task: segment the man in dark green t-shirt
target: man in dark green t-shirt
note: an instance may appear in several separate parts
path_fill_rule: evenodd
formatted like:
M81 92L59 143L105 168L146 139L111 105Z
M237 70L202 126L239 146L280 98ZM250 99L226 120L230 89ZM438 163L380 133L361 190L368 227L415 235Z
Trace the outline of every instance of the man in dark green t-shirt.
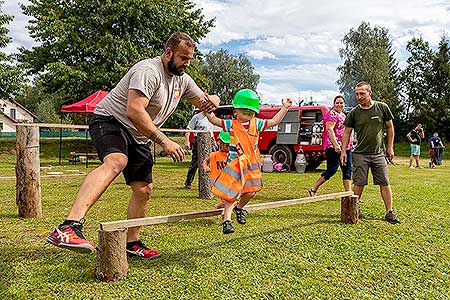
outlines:
M384 202L386 210L385 220L392 224L401 223L392 209L392 192L389 181L387 163L384 151L386 148L386 156L391 161L394 156L393 144L394 136L393 116L387 104L375 101L371 97L372 93L370 84L366 82L359 82L355 88L355 95L359 105L350 111L344 123L346 127L342 142L342 149L346 149L353 129L357 137L357 145L353 151L353 192L361 198L364 186L368 184L368 172L370 168L373 178L374 184L380 186L380 192ZM347 154L341 150L341 164L347 163ZM383 136L384 128L386 128L387 136L387 142L385 146Z

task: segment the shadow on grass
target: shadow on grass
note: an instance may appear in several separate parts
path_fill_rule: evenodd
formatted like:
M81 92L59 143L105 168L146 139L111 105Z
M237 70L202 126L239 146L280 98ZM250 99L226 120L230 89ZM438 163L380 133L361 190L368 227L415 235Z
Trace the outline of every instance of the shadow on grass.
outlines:
M24 246L13 245L0 247L1 254L0 263L0 269L2 272L0 287L5 286L7 287L16 285L20 281L24 282L28 280L20 277L27 277L46 278L46 282L52 284L57 284L74 282L78 283L83 282L87 283L92 282L95 263L95 256L91 255L85 255L51 246L43 242L39 248L29 249L23 249ZM27 272L20 270L26 266Z
M323 220L323 223L341 223L340 218L340 214L331 214L309 213L303 213L299 214L289 213L281 213L277 214L263 214L262 216L265 218L270 218L277 219L281 218L304 219L310 219L308 218Z
M287 217L292 217L296 219L319 219L319 220L307 223L279 228L256 233L243 235L239 236L235 235L227 236L230 238L216 242L205 244L199 247L192 247L178 251L167 252L163 252L160 258L153 260L143 260L138 258L128 259L130 269L131 273L134 268L145 269L151 266L156 267L164 267L176 265L182 268L191 269L198 268L197 258L204 258L211 255L211 249L215 248L220 249L231 242L237 244L244 241L255 238L260 238L265 236L284 232L285 230L299 229L322 224L341 224L340 220L336 218L336 215L327 215L311 213L309 213L298 215L288 214ZM211 225L212 227L217 224L217 231L222 231L220 224L217 219L207 219L205 220L197 220L184 224L185 226L198 228L200 226ZM280 214L272 216L275 218L279 218Z
M0 220L7 219L21 219L18 217L18 213L0 213Z
M26 276L45 277L48 284L74 283L90 283L94 281L95 255L85 255L51 246L43 243L32 249L23 249L30 246L7 245L0 247L0 268L2 275L0 282L0 289L7 288L16 284L18 277L25 276L19 273L23 265L30 265ZM269 235L281 233L295 229L302 229L312 226L323 224L341 224L338 214L327 214L309 212L300 214L288 213L277 214L273 213L262 215L258 218L265 219L267 223L271 223L271 219L285 218L295 220L308 220L304 223L295 225L288 225L275 229L256 232L242 230L240 235L233 235L222 238L218 241L214 241L208 236L207 241L200 246L191 247L180 250L164 251L158 260L145 260L137 258L132 258L128 260L130 272L134 269L142 270L151 267L167 267L176 266L187 270L199 267L201 259L211 255L211 249L221 249L232 243L237 244ZM202 226L210 226L212 230L221 231L220 221L216 218L207 218L183 222L183 226L187 227L187 232L195 230ZM374 218L370 217L369 220L380 220L380 218Z

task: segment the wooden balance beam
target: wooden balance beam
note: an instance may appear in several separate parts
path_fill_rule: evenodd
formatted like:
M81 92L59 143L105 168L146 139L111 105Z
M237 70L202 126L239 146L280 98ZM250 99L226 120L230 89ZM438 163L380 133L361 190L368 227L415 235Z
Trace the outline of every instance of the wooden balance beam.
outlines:
M132 227L156 225L157 224L171 223L184 220L192 219L215 216L223 214L223 209L200 211L178 214L163 216L159 216L143 218L106 222L100 223L100 230L109 231L113 231ZM352 196L354 192L349 191L347 192L342 192L311 197L278 201L266 203L254 204L245 206L246 211L253 211L294 205L298 204L316 202L320 201Z
M169 223L185 220L192 219L215 216L223 214L223 209L201 211L170 215L108 222L104 222L100 224L98 247L97 248L97 258L95 274L96 278L102 281L117 281L127 276L128 270L128 265L126 253L126 241L127 229L131 227L146 226ZM244 208L249 211L263 210L319 201L341 198L341 222L349 224L355 224L359 221L358 210L359 206L358 197L354 195L351 190L346 192L342 192L311 197L248 205Z

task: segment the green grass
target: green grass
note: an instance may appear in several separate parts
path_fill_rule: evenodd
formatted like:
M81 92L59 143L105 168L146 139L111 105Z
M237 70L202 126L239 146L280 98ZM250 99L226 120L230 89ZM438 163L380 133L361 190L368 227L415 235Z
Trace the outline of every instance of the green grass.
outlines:
M21 219L17 217L14 181L0 181L0 299L450 299L450 205L449 201L450 187L446 182L450 176L450 167L445 160L443 166L435 169L409 170L406 165L407 157L399 157L397 165L389 167L394 196L394 207L403 224L392 226L383 221L384 207L377 186L369 185L364 192L362 208L366 218L356 225L340 224L340 201L333 200L275 209L251 212L245 226L234 223L236 234L222 235L219 218L205 218L143 228L142 237L147 244L160 250L163 254L157 260L147 261L130 258L128 278L116 283L102 283L94 279L95 255L81 255L44 244L45 238L65 217L82 180L81 178L61 179L42 179L43 218L37 219ZM216 200L197 200L197 190L182 190L188 162L174 163L165 158L158 158L154 171L154 191L148 215L164 215L212 208ZM129 190L121 176L114 182L88 214L84 234L96 243L99 222L125 219ZM319 175L321 170L309 173L264 173L264 188L251 203L257 203L304 197L308 188ZM15 156L1 145L0 176L14 176ZM41 151L41 165L53 165L51 171L63 171L76 168L85 172L84 165L71 165L55 166L55 155ZM342 191L339 173L320 189L321 194Z

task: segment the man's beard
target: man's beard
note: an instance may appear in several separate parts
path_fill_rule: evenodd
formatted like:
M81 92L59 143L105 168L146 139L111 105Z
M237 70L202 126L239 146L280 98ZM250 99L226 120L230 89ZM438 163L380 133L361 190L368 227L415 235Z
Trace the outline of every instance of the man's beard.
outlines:
M185 69L183 65L179 67L176 66L174 62L173 55L172 57L168 63L168 69L171 74L175 75L180 76L184 74Z

